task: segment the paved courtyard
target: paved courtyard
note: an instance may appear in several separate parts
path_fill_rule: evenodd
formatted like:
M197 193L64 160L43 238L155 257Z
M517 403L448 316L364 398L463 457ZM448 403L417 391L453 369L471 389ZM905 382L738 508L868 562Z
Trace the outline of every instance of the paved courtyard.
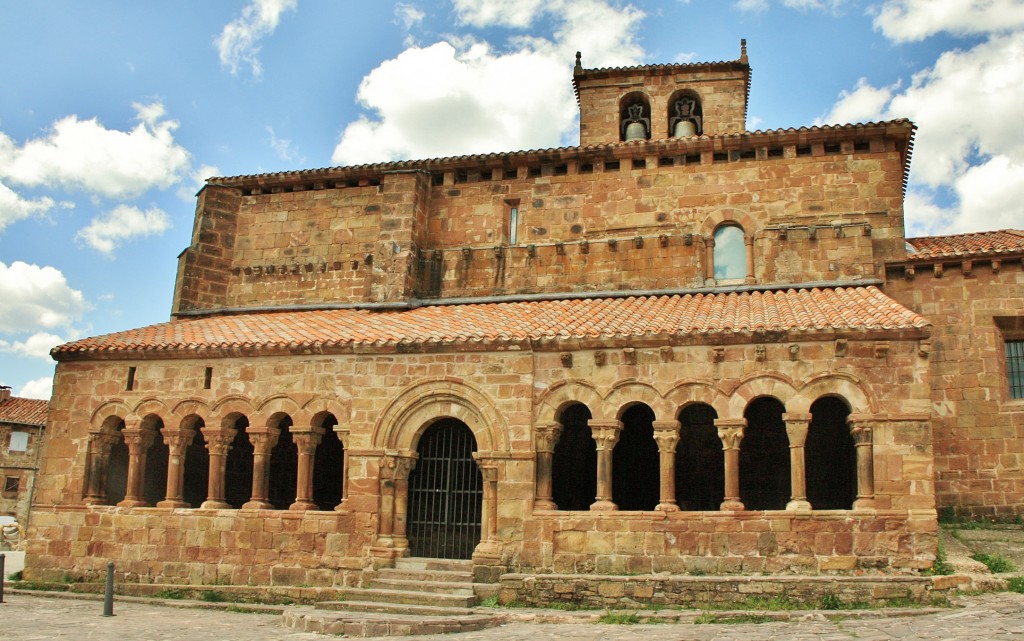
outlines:
M478 632L457 635L414 637L419 641L586 641L595 640L693 641L828 640L888 641L893 640L1019 641L1024 638L1024 594L1000 593L963 598L960 607L930 615L894 618L851 618L833 623L811 614L809 619L782 623L722 625L667 624L663 625L513 624ZM281 625L281 616L179 608L141 603L116 602L114 618L102 617L102 602L90 600L62 599L22 594L6 594L6 603L0 605L0 638L5 641L98 640L138 641L172 640L207 641L321 640L327 638L318 634L293 632Z

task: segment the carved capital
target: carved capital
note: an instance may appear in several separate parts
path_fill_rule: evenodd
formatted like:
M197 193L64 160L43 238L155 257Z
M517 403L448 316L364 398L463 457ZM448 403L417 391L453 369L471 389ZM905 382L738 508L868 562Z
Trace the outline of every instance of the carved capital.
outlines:
M168 447L170 455L180 456L192 441L196 432L191 429L182 429L178 430L165 428L161 430L161 434Z
M617 420L598 420L592 419L587 422L590 428L598 450L612 450L618 441L620 433L623 427L622 422Z
M382 479L397 480L408 479L409 475L416 465L416 456L412 456L395 453L390 453L382 457L380 465L380 475Z
M808 430L812 417L810 414L802 413L784 413L782 417L785 424L790 447L803 447L805 444Z
M680 436L680 429L681 425L679 421L657 421L653 421L654 438L658 445L660 453L675 453Z
M126 428L122 431L122 435L127 446L131 454L136 454L149 448L152 444L156 434L155 430L131 429Z
M717 429L719 437L722 441L724 450L738 450L743 439L746 425L746 419L715 419L714 423Z
M563 426L555 424L536 426L534 434L535 446L537 452L543 452L552 453L559 440Z
M297 431L293 432L293 439L300 454L313 455L322 438L322 434L318 432L310 430L311 431Z
M237 431L232 429L224 431L216 431L204 435L207 441L207 446L210 454L215 455L226 456L230 449Z
M89 439L89 448L91 453L96 454L108 454L113 446L121 439L120 434L104 432L91 433Z

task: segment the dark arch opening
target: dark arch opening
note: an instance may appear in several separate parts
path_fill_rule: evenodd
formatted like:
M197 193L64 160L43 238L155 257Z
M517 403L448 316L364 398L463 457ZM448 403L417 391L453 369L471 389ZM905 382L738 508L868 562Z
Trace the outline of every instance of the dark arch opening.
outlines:
M291 433L292 419L285 415L277 424L278 434L277 442L271 450L268 471L268 500L274 508L280 510L287 509L295 501L298 459L298 450Z
M117 439L111 449L106 469L105 490L106 502L111 505L115 505L125 499L127 490L128 470L130 454L124 439L123 432L125 425L123 421L119 421L116 430Z
M581 403L574 403L561 412L560 422L562 426L560 437L554 448L552 459L552 498L559 510L587 510L596 500L596 445L588 422L592 416L590 410Z
M209 454L206 441L202 432L204 421L197 417L193 426L195 433L185 451L184 470L182 491L183 500L194 508L198 508L207 498L209 479Z
M685 89L674 93L667 105L669 110L668 117L670 137L698 135L703 134L703 119L702 102L700 96L693 90ZM677 131L680 123L691 122L693 131L689 132Z
M429 426L420 438L417 448L419 459L409 478L408 515L408 536L411 554L418 557L458 559L469 559L480 540L483 488L481 471L472 456L477 447L474 435L466 424L454 418L444 418Z
M153 441L147 451L145 468L143 480L142 497L146 504L152 506L166 498L169 451L161 431L164 426L162 419L156 418L148 428L155 432Z
M834 397L823 397L815 401L811 408L812 417L805 445L805 461L808 499L813 509L851 509L856 497L856 458L855 445L846 421L851 411L842 400Z
M640 139L648 139L652 138L651 127L651 109L648 97L641 92L632 92L622 97L620 101L620 141Z
M781 402L771 397L762 397L751 402L744 413L747 423L740 449L740 499L748 510L784 510L790 498L790 461L788 437L782 415L786 410Z
M636 404L627 409L622 415L623 427L613 451L612 460L612 500L623 511L653 510L659 504L660 484L659 476L660 472L659 450L654 437L653 423L655 416L653 410L645 404Z
M333 510L341 501L345 475L344 464L344 447L334 428L339 423L333 414L327 414L321 423L324 433L316 450L314 459L313 492L312 499L321 510Z
M239 416L233 426L236 431L225 465L225 501L233 508L238 509L251 499L253 475L254 448L247 434L248 420L245 416Z
M676 493L680 508L685 510L718 511L724 499L724 451L714 423L717 413L712 406L702 403L687 405L680 413L681 433L676 452Z

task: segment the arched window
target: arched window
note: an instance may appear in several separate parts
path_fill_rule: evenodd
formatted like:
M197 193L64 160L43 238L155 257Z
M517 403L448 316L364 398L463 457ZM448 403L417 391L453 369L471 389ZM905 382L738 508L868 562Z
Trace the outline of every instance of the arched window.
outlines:
M713 272L714 279L727 281L734 280L741 280L747 278L747 260L744 230L739 226L731 224L718 226L714 233Z
M209 453L202 429L205 425L204 421L198 417L194 417L182 428L191 430L195 433L186 448L185 453L182 493L183 500L193 508L198 508L208 498L209 470Z
M620 101L620 141L651 139L651 112L649 100L646 95L640 92L633 92L623 97Z
M283 510L288 508L296 499L296 488L298 457L298 451L291 433L292 419L285 414L277 423L278 435L276 445L271 449L268 473L269 482L267 499L275 509Z
M124 422L119 420L116 430L116 439L111 448L106 470L106 477L104 486L105 494L104 504L115 505L124 500L127 492L128 472L130 453L123 436Z
M807 487L807 497L813 509L851 509L857 493L855 445L846 421L851 411L842 400L834 397L821 397L810 407L812 416L805 445L805 459Z
M553 452L552 463L552 499L559 510L588 510L596 500L597 450L588 422L592 416L590 410L581 403L575 403L562 411L559 421L561 425L561 433Z
M320 510L332 510L342 501L345 475L344 462L344 447L334 427L339 423L333 414L327 413L322 416L314 418L314 424L318 423L324 432L314 455L313 489L312 499Z
M718 413L709 404L695 403L684 408L678 416L681 426L680 439L676 451L676 494L681 510L718 511L724 498L724 451L714 423Z
M154 431L154 438L146 453L142 493L142 498L147 505L153 506L166 498L169 454L169 449L164 440L162 432L164 425L162 420L158 417L153 417L144 422L143 429L148 429Z
M644 404L637 404L626 410L622 415L623 427L612 455L612 501L623 511L653 510L659 502L660 467L658 446L654 439L653 422L655 416L651 408Z
M254 448L247 434L248 420L245 416L240 416L235 420L234 427L236 433L227 456L225 472L224 500L233 508L237 509L250 500L252 491L254 452Z
M740 497L747 510L784 510L791 496L789 440L782 416L786 409L781 402L771 397L762 397L750 402L744 414L747 422L740 448Z
M671 137L689 137L703 134L703 118L702 103L698 94L692 90L686 89L674 93L668 104L669 111L668 115L669 131Z

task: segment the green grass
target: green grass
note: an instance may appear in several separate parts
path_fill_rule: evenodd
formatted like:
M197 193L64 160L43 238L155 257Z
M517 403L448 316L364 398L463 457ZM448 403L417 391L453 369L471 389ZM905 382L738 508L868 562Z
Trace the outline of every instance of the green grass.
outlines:
M226 612L249 614L278 614L278 612L259 608L248 607L234 604L230 604L225 609Z
M207 590L199 593L198 598L203 601L212 603L223 602L227 600L226 596L222 593L217 591Z
M7 579L8 581L15 582L21 581L23 577L23 573L20 569L19 571L12 573Z
M1013 562L999 554L990 554L979 552L972 555L971 558L986 565L991 572L996 573L1013 572L1018 570Z
M708 613L703 613L694 620L694 624L741 624L745 623L756 624L766 623L772 621L771 617L764 615L751 614L731 615L725 616Z
M1016 577L1008 578L1008 589L1013 592L1020 593L1024 594L1024 576L1020 576Z
M180 600L185 599L188 595L187 591L182 589L164 589L152 595L156 598L172 600Z
M800 604L785 596L781 596L761 597L753 596L727 603L717 604L711 604L709 609L718 610L751 610L784 611L795 610L800 609Z
M607 612L599 617L598 622L602 624L625 625L640 624L640 617L636 612L626 613L619 613Z
M954 574L954 569L946 560L944 546L940 537L938 541L936 558L931 567L922 571L921 574L928 576L946 576Z

